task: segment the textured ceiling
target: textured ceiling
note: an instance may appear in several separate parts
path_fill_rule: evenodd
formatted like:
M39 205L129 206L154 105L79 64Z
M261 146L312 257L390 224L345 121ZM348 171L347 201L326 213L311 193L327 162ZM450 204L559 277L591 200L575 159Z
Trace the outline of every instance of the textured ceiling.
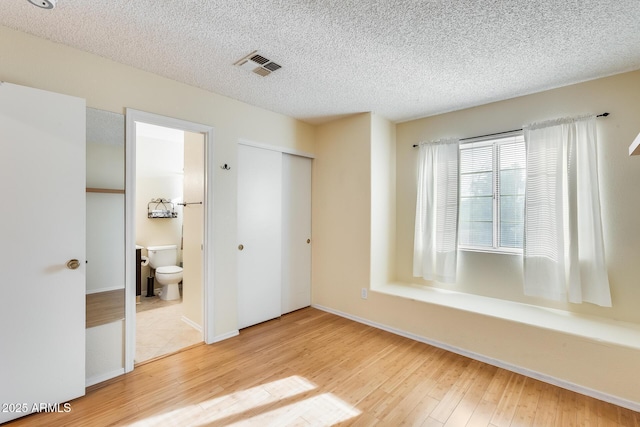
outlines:
M404 121L504 99L640 68L640 0L398 0L376 1L354 0L262 0L246 1L212 0L59 0L55 10L42 10L23 0L1 0L0 5L0 24L106 57L116 61L312 123L319 123L342 115L370 111L394 121ZM255 50L283 67L266 78L233 66L236 61Z

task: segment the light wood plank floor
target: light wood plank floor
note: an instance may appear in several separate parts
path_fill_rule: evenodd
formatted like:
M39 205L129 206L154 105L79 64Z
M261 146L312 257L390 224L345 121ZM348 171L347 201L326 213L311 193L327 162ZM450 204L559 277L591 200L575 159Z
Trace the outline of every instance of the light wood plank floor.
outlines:
M154 426L254 425L259 426L311 425L398 426L640 426L640 414L504 370L311 308L307 308L241 331L240 336L209 346L202 345L138 367L132 372L93 389L84 397L71 401L71 413L36 413L6 426L104 426L111 425Z

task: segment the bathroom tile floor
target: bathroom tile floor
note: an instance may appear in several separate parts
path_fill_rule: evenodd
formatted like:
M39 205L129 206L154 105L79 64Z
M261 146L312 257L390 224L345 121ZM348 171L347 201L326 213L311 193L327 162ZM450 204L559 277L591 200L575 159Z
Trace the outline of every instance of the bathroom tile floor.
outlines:
M157 308L142 310L137 310L136 321L136 346L135 363L139 363L167 354L175 352L183 348L202 342L202 333L189 325L182 320L182 306L180 302L165 302L156 297L147 300L159 300L154 302ZM152 301L142 302L138 305L150 305Z
M142 295L140 298L140 304L136 304L136 312L139 313L144 311L151 310L172 305L181 304L183 299L173 300L169 301L163 300L157 296L149 297Z

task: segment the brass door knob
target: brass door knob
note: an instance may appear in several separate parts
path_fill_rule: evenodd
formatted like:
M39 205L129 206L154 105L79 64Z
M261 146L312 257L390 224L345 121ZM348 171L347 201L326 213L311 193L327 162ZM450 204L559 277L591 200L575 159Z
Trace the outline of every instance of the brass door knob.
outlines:
M244 248L244 247L241 243L238 247L238 248L241 252Z
M71 259L66 263L67 268L74 270L78 268L80 266L80 262L76 259Z
M307 239L306 242L308 244L312 241L309 239Z

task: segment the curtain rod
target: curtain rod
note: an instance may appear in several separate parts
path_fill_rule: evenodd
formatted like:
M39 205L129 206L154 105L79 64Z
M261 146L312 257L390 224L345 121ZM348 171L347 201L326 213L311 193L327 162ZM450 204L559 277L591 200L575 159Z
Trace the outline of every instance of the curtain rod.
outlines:
M500 132L477 136L459 139L459 141L466 141L481 138L505 134L522 131L523 130L521 127L520 129L516 129L507 131ZM606 117L611 114L607 112L602 113L596 116L597 117ZM414 148L419 146L419 144L413 144Z

